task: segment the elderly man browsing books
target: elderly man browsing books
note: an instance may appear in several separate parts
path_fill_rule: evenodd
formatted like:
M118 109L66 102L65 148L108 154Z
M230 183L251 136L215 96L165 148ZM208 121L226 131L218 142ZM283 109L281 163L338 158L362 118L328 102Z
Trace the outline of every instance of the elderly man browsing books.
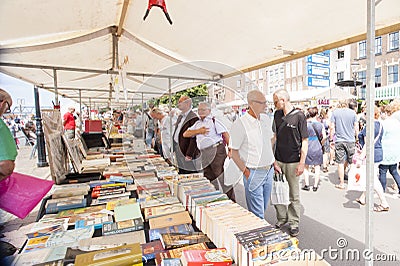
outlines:
M200 119L183 133L183 137L187 138L196 137L197 146L200 151L200 153L204 175L206 177L210 180L217 189L219 188L218 183L221 185L223 192L227 194L230 199L234 201L235 197L233 188L226 187L224 184L224 162L227 156L225 145L229 140L229 134L226 127L219 121L212 116L211 115L211 107L209 103L205 102L201 102L198 106L198 112Z
M243 174L243 178L247 205L249 210L259 217L263 219L267 208L272 186L272 182L274 171L272 166L274 159L271 141L273 137L272 126L272 121L270 117L265 114L266 103L266 99L262 92L255 90L251 90L247 95L247 100L250 108L246 114L235 120L232 126L230 134L231 139L229 144L232 152L232 158L235 163Z

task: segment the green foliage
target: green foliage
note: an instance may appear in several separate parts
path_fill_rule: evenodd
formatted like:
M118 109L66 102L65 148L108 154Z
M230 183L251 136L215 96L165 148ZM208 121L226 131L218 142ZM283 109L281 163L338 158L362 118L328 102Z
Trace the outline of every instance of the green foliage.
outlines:
M198 103L205 100L206 96L208 96L208 92L206 84L202 84L197 86L189 88L171 95L171 103L173 107L176 107L178 102L179 98L183 95L189 96L193 101L193 107L197 107ZM168 105L169 103L169 96L167 95L156 99L152 99L151 101L155 106L159 106L160 104L164 104Z

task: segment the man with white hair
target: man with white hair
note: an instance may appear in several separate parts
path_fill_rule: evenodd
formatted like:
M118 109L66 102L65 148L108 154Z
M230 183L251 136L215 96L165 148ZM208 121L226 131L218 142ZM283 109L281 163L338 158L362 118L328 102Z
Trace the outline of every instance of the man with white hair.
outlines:
M75 108L73 107L69 107L68 110L69 111L65 113L63 117L63 123L65 134L68 139L74 139L75 137L75 129L76 127L75 118L73 114L75 112Z
M1 118L0 119L0 148L1 146L0 153L0 181L1 181L11 175L14 170L15 166L15 161L17 154L17 150L15 141L8 127ZM12 105L12 98L7 92L0 88L0 117L4 114L9 113Z
M252 90L247 94L247 98L249 109L247 113L237 119L233 124L230 133L230 146L233 160L239 169L243 174L243 179L245 190L245 195L248 209L261 219L265 219L265 213L271 193L274 170L272 166L274 159L272 148L272 141L273 136L271 119L265 113L266 103L266 99L263 93L257 90Z
M197 146L200 151L204 176L212 182L216 189L219 189L219 185L221 185L222 191L227 194L231 200L235 201L235 197L233 188L226 187L224 183L224 163L227 156L225 145L229 145L229 134L227 128L217 119L211 115L211 105L205 101L198 104L198 112L200 119L183 133L183 137L188 138L196 137Z

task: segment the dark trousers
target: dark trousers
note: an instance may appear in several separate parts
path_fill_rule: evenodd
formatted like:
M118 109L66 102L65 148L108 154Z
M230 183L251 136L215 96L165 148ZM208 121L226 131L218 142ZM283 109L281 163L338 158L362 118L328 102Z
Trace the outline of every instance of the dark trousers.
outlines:
M235 196L234 191L232 187L225 186L224 181L224 163L227 156L226 153L225 147L222 143L215 147L211 147L201 150L201 154L203 171L205 177L210 180L217 190L220 185L224 194L225 192L231 200L235 201Z
M180 150L179 146L175 141L173 146L176 158L177 165L179 174L187 174L198 173L201 169L199 165L200 163L198 158L190 160L186 160L185 156L183 154Z
M380 164L379 167L379 179L383 187L384 192L386 188L386 185L387 182L386 175L388 169L390 173L393 177L396 183L400 190L400 176L397 169L397 164L388 165L384 165ZM400 191L398 192L400 193Z

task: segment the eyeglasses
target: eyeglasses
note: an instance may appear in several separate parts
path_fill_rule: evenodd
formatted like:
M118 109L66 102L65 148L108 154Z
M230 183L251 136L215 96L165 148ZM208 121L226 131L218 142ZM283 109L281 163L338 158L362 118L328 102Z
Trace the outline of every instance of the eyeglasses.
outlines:
M266 105L267 103L267 101L261 101L253 100L253 102L260 104Z

